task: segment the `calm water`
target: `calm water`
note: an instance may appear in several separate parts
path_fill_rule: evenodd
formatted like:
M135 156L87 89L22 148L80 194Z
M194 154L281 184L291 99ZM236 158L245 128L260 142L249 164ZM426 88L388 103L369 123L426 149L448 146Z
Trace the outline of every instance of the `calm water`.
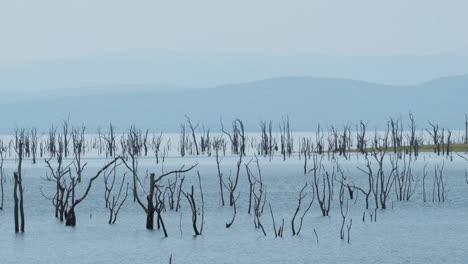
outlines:
M5 208L0 213L0 263L167 263L172 253L174 263L404 263L468 263L468 186L463 176L468 163L455 156L453 162L426 154L413 164L413 174L420 179L414 196L410 202L397 202L392 191L388 210L379 210L377 222L362 221L362 215L365 210L361 193L357 202L351 201L349 218L353 219L350 245L340 240L341 217L338 202L338 183L335 184L335 192L330 217L322 217L316 200L305 220L301 236L291 237L290 220L296 207L298 192L305 182L311 182L311 175L303 175L303 161L295 157L283 162L279 156L271 160L261 158L260 162L267 193L267 205L261 218L267 233L266 238L259 229L254 229L253 217L247 214L249 187L244 167L241 172L238 190L240 194L237 217L231 229L225 229L225 223L230 220L232 209L228 206L222 208L219 203L218 180L214 158L166 158L165 170L199 162L195 170L186 174L185 190L197 183L196 169L201 174L206 206L206 211L203 236L194 237L191 225L191 214L187 201L183 198L181 213L169 211L163 214L169 237L164 239L162 231L149 231L145 229L145 213L133 200L130 194L115 225L108 225L108 212L105 207L103 178L98 179L87 199L76 208L77 227L67 227L55 218L52 204L40 194L53 195L54 184L41 179L47 172L43 160L34 165L29 161L24 162L24 173L26 232L22 234L14 234L11 175L15 165L15 160L7 160L5 166L7 177L5 185ZM445 176L448 186L448 201L444 203L422 202L422 167L428 163L428 191L431 196L434 165L445 163ZM347 176L358 186L367 186L367 177L356 168L365 166L365 160L354 155L350 161L339 160ZM268 202L273 207L277 224L285 218L284 238L274 238L271 217L268 209ZM141 158L138 169L147 185L146 170L160 172L152 158ZM87 159L86 180L92 175L107 161L102 159ZM235 172L236 158L225 157L221 162L225 176ZM333 163L326 161L326 166L330 167ZM315 236L314 228L318 236L319 244ZM308 187L309 196L313 193ZM246 162L251 158L243 158Z

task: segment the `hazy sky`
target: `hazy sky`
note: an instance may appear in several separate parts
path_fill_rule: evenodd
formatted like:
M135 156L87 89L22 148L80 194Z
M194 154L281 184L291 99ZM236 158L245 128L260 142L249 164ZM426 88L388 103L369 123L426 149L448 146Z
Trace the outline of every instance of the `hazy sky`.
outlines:
M468 45L468 34L466 34L468 1L464 0L315 0L294 1L258 0L174 0L168 1L140 0L0 0L0 63L94 55L104 53L135 51L179 51L186 52L201 51L266 53L276 55L300 53L319 53L357 56L379 54L421 54L451 52L466 53Z

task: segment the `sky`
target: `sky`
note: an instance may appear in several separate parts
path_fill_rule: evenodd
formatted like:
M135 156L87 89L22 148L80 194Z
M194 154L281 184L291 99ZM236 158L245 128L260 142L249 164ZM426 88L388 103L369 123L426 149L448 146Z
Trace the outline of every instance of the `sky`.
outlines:
M433 54L442 53L467 54L468 37L466 33L468 1L464 0L351 0L298 0L294 1L260 0L178 0L168 1L146 0L28 0L1 0L0 5L0 65L30 61L63 59L111 53L153 51L258 53L272 55L282 55L312 53L342 56L363 56L401 54Z

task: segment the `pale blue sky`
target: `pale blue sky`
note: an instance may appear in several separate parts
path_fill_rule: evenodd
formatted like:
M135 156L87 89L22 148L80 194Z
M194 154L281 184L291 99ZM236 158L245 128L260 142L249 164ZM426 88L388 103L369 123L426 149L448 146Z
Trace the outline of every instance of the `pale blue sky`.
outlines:
M4 63L86 56L107 53L145 51L217 52L262 53L277 55L304 53L316 53L336 55L359 56L382 54L406 54L467 53L468 37L466 33L468 0L394 0L390 1L370 0L306 0L302 1L244 0L227 1L221 0L175 0L167 1L145 0L1 0L0 5L0 63Z

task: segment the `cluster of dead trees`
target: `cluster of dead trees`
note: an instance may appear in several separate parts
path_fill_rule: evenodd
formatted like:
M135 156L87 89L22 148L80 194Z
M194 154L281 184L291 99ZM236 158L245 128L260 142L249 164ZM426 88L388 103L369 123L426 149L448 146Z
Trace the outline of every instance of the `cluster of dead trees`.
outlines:
M414 115L410 113L407 118L408 122L405 126L402 118L389 118L385 129L380 132L374 130L369 133L368 123L361 121L355 127L349 123L339 128L332 126L325 130L318 126L314 136L305 136L296 141L291 131L289 118L284 118L277 127L272 121L260 121L260 133L259 137L246 135L244 123L239 119L234 119L229 129L225 127L221 121L221 135L211 134L209 129L199 122L193 122L187 115L185 122L181 124L177 149L180 156L190 155L194 156L201 155L211 156L218 147L218 155L245 155L249 152L261 156L268 156L271 160L277 153L285 160L298 153L300 158L304 153L315 152L333 157L337 155L348 159L352 153L358 153L366 155L372 151L376 134L380 134L384 140L381 147L386 151L395 153L401 158L403 152L417 158L422 146L429 144L434 145L433 152L439 155L451 156L454 143L468 143L468 116L465 116L465 135L456 135L451 130L440 127L437 123L427 122L428 126L419 128L416 123ZM24 129L23 156L35 162L39 159L55 157L60 147L63 149L63 158L71 158L76 147L74 136L80 134L84 127L72 127L68 118L59 126L52 126L46 134L40 134L38 128ZM97 135L87 136L79 147L82 156L94 150L100 155L108 157L125 156L128 148L126 133L118 133L116 128L111 123L107 129L97 129ZM148 129L143 131L133 127L129 130L135 138L134 146L138 156L147 156L151 151L158 163L172 148L172 143L170 139L165 140L162 134L150 134ZM16 143L14 138L3 142L5 157L11 157L16 154L14 150Z
M43 196L52 203L55 217L67 226L76 226L76 207L87 198L96 180L102 177L104 184L104 201L109 213L108 224L115 224L121 209L130 196L146 215L146 229L154 229L155 220L158 231L162 230L166 238L169 234L164 221L166 210L179 211L185 203L190 210L194 236L203 235L205 205L201 174L197 171L198 185L184 186L185 174L193 171L198 164L167 171L163 166L171 147L170 140L165 141L163 134L154 134L132 127L125 133L118 133L111 123L107 131L98 130L97 137L87 138L85 126L73 127L66 119L60 127L52 127L46 135L38 135L38 129L17 129L11 141L0 140L0 183L1 197L0 210L3 209L5 174L3 167L5 158L14 156L17 164L12 178L13 186L15 232L25 232L23 159L28 158L35 164L39 158L44 159L47 171L43 178L51 187L51 191L41 191ZM299 138L297 156L304 161L303 170L308 182L298 191L297 206L290 219L291 235L300 235L305 217L316 201L322 217L330 216L333 206L341 213L340 239L350 241L352 221L349 215L349 201L356 201L360 193L372 222L377 220L377 209L388 209L392 194L399 201L410 201L422 179L422 201L443 202L447 200L447 184L444 174L444 165L434 166L434 177L428 177L429 173L425 166L422 178L413 174L412 165L424 143L424 136L418 132L414 116L409 114L409 131L405 132L402 120L390 118L383 133L367 133L368 124L362 121L356 127L355 137L351 125L345 125L341 131L333 127L324 132L318 125L315 136ZM260 137L247 138L243 122L239 118L232 121L230 129L225 129L221 121L222 134L213 136L199 122L193 123L187 115L186 123L182 124L178 149L179 155L215 155L219 189L220 205L232 207L232 216L225 223L226 228L232 227L239 212L238 201L241 195L239 179L244 176L248 181L248 214L252 216L254 227L266 236L263 213L267 202L267 190L257 155L272 159L277 152L285 160L294 154L294 138L290 129L289 119L284 119L279 128L279 138L273 130L273 122L260 122ZM437 155L451 155L453 140L451 130L440 129L439 125L429 122L431 129L426 129ZM345 173L338 162L339 158L349 159L354 151L365 160L365 166L356 168L367 177L367 184L357 186ZM88 163L82 160L91 149L108 158L106 163L94 173L86 171ZM268 202L274 237L282 237L285 229L285 218L275 218L274 205ZM150 172L139 171L139 159L148 156L155 156L155 168ZM227 173L222 166L222 160L229 154L237 160L235 168ZM335 184L339 184L338 203L334 202ZM247 159L248 148L253 150L254 158ZM467 119L464 143L468 137L468 118ZM328 167L324 162L325 157L332 163Z

